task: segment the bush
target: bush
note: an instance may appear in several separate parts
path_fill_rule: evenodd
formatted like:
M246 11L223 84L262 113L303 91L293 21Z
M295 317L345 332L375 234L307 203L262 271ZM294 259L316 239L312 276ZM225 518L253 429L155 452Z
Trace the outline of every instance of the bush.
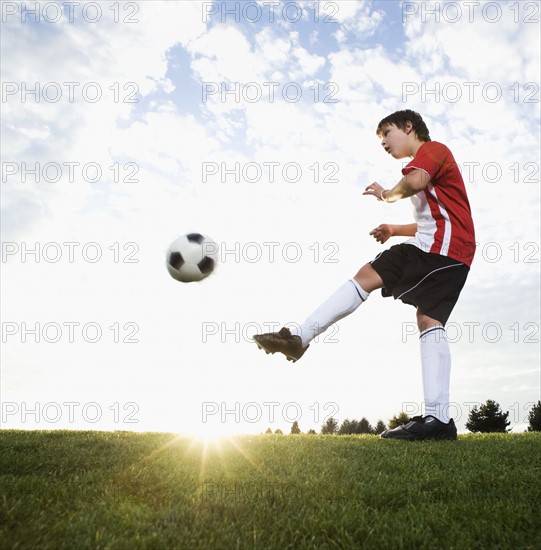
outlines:
M510 431L506 428L511 424L508 420L509 412L503 413L498 403L492 400L487 400L485 404L480 405L480 407L475 406L470 413L465 427L473 433L504 433Z

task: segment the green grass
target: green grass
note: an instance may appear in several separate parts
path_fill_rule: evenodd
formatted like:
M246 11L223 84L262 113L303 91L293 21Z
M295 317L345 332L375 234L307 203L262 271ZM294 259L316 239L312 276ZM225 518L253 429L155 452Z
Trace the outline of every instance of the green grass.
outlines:
M458 442L413 442L385 441L372 436L240 436L215 447L169 434L120 432L2 431L0 435L1 469L0 544L1 548L111 548L118 549L235 548L249 549L348 548L541 548L541 433L460 436Z

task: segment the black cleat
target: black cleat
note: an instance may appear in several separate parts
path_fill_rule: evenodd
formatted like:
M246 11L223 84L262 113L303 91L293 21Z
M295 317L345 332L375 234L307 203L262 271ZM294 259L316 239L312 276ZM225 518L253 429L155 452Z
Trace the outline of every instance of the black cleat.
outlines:
M259 349L264 349L267 354L279 352L285 355L287 360L295 362L302 357L309 345L304 348L303 349L301 337L292 335L289 329L284 327L277 333L267 333L259 335L254 335L253 338Z
M424 417L418 416L411 418L409 422L396 428L384 431L379 437L389 439L414 440L457 440L457 430L452 418L447 424L430 415Z

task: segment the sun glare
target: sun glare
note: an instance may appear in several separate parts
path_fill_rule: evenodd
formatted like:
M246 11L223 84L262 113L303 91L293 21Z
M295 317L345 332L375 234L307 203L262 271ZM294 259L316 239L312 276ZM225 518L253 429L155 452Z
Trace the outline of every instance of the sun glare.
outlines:
M222 441L229 436L219 433L210 431L205 433L194 434L192 437L197 441L202 442L209 446L210 445L219 446Z
M191 437L196 441L204 442L205 444L210 445L219 446L224 440L229 439L236 434L224 430L222 425L216 426L206 425L204 426L200 426L197 431L190 434Z

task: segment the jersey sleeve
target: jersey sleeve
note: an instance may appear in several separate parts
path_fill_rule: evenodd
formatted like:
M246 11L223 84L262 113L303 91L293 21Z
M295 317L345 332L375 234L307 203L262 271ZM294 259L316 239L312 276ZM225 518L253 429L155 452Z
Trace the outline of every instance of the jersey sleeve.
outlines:
M419 149L415 156L402 170L402 174L406 175L416 169L420 169L424 171L429 175L431 180L435 177L444 163L448 149L442 144L434 142L425 142Z

